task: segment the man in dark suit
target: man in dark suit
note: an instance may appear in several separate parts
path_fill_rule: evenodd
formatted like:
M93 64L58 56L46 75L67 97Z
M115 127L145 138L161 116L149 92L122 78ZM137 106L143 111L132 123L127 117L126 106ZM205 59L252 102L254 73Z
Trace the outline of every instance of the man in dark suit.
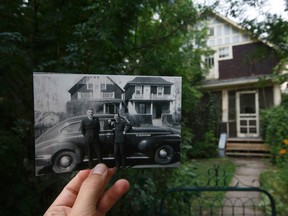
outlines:
M114 117L114 121L110 122L110 126L113 128L115 136L114 139L114 149L115 165L118 169L120 166L120 159L122 163L122 167L125 167L126 152L125 145L125 135L127 131L131 128L131 124L126 117L123 117L118 114L115 114Z
M82 120L80 130L84 137L89 161L89 168L91 169L95 166L93 159L95 155L97 155L98 161L100 164L102 162L102 158L101 149L99 138L100 126L99 120L98 118L93 116L93 109L89 108L86 113L88 117Z

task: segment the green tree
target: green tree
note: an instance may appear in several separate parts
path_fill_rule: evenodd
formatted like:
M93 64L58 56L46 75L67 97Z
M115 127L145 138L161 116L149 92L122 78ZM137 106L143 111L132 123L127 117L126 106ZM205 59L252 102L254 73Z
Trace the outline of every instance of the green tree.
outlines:
M188 127L191 121L187 120L191 109L195 106L201 95L197 87L203 79L203 71L200 66L201 56L206 53L205 40L205 31L200 31L194 28L200 17L191 1L185 0L173 1L144 0L128 1L113 0L109 1L72 0L68 2L56 0L11 1L5 0L0 3L0 12L2 20L0 27L0 108L3 118L0 123L0 137L1 173L5 173L2 180L5 184L5 188L1 194L1 213L5 215L40 215L46 209L72 175L34 177L33 164L34 150L33 131L33 110L32 71L122 74L149 75L168 75L183 76L183 90L184 146L188 147L193 131ZM152 186L150 191L154 196L153 185L161 191L165 189L166 174L140 171L132 171L131 176L145 175L156 176L152 183L149 179L135 183L135 195L140 187L143 199L148 205L152 199L149 194L145 194L145 188Z

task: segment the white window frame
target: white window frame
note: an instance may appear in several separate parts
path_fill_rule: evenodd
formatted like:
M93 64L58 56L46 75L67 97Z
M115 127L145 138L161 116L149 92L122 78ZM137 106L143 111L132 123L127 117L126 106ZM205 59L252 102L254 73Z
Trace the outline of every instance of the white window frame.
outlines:
M214 53L213 55L207 56L204 57L205 64L210 68L214 68L215 66L215 60Z
M162 86L157 86L157 95L159 96L163 96L164 94L164 87Z
M138 95L142 95L143 94L142 90L142 86L135 86L135 94Z
M218 48L218 60L224 60L231 59L233 58L232 53L232 46L222 46ZM228 55L222 56L220 56L221 52L221 48L222 50L226 49L228 51L227 54Z
M215 35L215 27L213 26L209 26L208 29L208 36L210 37L214 37Z
M115 98L115 96L114 92L103 92L102 94L102 98Z

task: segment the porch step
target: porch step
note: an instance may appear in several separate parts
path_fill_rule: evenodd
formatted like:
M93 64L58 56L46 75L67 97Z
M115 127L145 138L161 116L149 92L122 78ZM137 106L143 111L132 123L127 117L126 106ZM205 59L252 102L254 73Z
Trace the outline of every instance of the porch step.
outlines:
M270 150L268 145L263 143L265 142L260 138L256 139L248 139L232 138L228 138L227 141L225 152L227 156L233 156L260 157L270 157Z

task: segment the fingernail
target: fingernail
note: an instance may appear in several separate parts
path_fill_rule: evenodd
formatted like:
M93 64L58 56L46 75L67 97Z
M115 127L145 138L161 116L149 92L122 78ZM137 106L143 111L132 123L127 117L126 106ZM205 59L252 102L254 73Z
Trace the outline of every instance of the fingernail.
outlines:
M98 164L94 167L93 172L93 174L98 174L103 175L105 172L107 168L106 165L102 164Z

